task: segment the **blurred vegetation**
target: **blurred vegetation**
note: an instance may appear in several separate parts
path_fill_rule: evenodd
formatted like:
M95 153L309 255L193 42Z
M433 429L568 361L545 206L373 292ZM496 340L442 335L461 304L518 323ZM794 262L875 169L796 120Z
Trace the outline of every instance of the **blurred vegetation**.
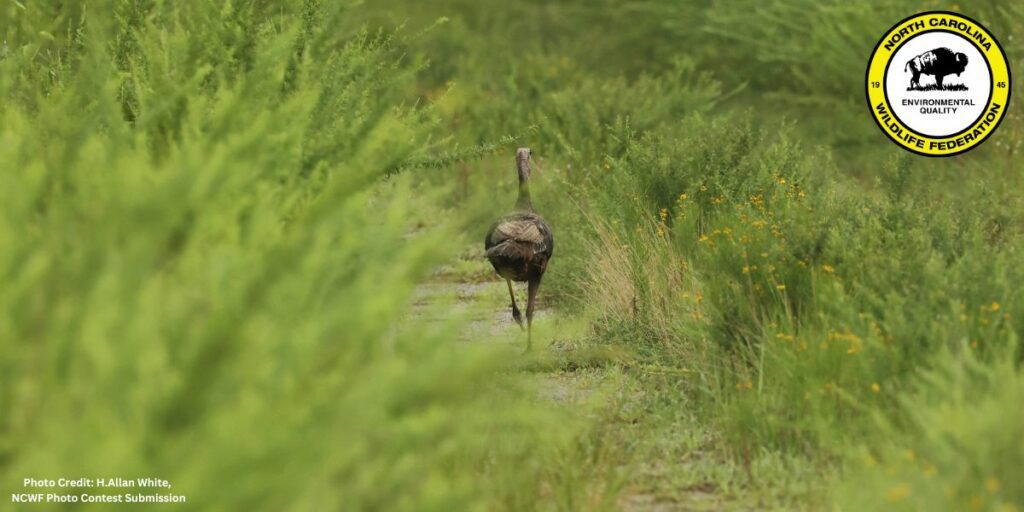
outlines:
M27 475L53 473L153 473L170 479L198 509L615 509L639 494L678 507L874 510L1019 510L1024 504L1021 346L1024 210L1019 193L1024 117L1014 101L998 132L971 153L948 159L917 158L891 144L870 119L863 97L863 70L877 38L896 21L921 10L961 10L997 34L1013 69L1024 69L1024 5L1010 2L766 2L381 0L364 4L128 1L0 3L0 268L6 282L0 296L0 455L0 477L7 487ZM513 201L509 156L516 145L530 145L537 156L533 201L555 229L559 246L542 292L562 316L575 318L577 359L558 357L509 368L501 351L450 348L459 317L439 327L407 319L412 290L438 265L451 259ZM534 401L526 375L562 370L615 388L591 416L560 412ZM477 281L480 274L463 260L453 271Z
M495 374L495 354L449 349L454 325L426 327L394 323L408 311L412 286L448 255L445 238L457 236L459 221L442 218L413 232L414 212L436 210L436 194L414 194L410 176L383 177L430 149L431 111L415 108L403 91L421 64L402 55L396 37L379 32L336 33L328 28L349 6L264 7L260 4L123 2L62 10L4 2L8 52L0 63L0 202L0 266L5 284L0 292L0 478L6 491L21 492L22 477L159 476L198 509L243 510L377 509L442 510L505 503L513 510L530 501L547 453L571 430L551 428L555 418L530 406L509 379Z

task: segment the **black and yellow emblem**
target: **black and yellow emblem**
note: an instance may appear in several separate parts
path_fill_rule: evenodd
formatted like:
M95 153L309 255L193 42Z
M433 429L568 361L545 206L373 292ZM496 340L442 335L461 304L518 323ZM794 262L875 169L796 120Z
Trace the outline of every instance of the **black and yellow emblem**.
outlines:
M873 50L866 73L866 95L873 116L880 127L892 140L905 149L926 156L952 156L972 149L988 138L1006 115L1011 92L1011 74L1006 56L1000 44L984 26L966 16L950 12L926 12L904 19L888 30Z

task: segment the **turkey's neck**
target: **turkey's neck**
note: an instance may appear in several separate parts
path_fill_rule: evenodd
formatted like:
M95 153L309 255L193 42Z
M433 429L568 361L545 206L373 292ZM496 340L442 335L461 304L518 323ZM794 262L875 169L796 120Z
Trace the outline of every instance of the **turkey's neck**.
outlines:
M516 204L516 209L531 211L533 210L528 179L520 177L519 184L519 192Z
M530 193L529 181L531 170L530 170L528 153L524 156L521 150L517 157L516 165L519 182L519 193L516 208L519 210L532 211L533 209Z

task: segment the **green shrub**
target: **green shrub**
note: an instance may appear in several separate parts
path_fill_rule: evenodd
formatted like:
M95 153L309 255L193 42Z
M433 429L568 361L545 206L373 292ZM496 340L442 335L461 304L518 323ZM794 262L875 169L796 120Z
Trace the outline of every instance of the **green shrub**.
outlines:
M435 210L438 193L414 194L411 175L380 180L427 149L428 113L405 106L403 86L417 69L415 61L400 59L390 36L332 33L327 23L341 14L315 4L286 9L253 3L208 2L174 3L121 2L94 5L74 29L82 41L61 47L60 65L33 52L29 29L14 31L13 54L0 61L0 127L0 273L5 276L0 298L0 474L10 492L21 492L22 477L124 476L166 478L193 508L274 510L528 508L545 473L544 461L571 429L550 433L546 415L524 401L516 383L495 373L495 355L448 346L459 320L428 328L406 321L413 285L450 252L444 241L456 235L457 222L438 222L410 236L413 213ZM47 17L29 3L15 12L18 26L29 27ZM90 13L118 12L113 21Z

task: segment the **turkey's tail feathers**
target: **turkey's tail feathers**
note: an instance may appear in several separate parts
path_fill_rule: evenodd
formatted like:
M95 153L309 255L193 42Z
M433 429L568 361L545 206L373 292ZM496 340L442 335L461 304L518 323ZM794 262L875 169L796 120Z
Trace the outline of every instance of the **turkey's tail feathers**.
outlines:
M502 258L515 259L529 261L534 256L534 249L531 244L511 239L506 240L491 247L486 252L487 259Z

